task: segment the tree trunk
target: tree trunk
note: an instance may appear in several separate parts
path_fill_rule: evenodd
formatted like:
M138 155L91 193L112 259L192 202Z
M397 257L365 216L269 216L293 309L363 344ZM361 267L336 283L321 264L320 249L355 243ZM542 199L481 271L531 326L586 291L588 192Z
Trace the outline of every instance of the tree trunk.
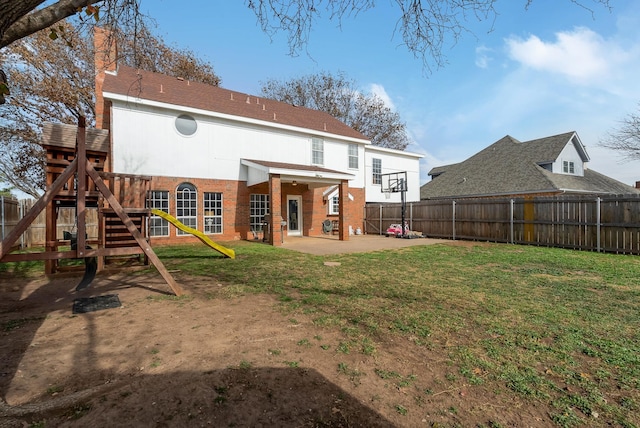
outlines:
M50 26L59 21L76 13L78 9L97 2L98 0L60 0L44 8L31 13L36 7L45 2L45 0L0 0L0 48L7 46L13 42Z

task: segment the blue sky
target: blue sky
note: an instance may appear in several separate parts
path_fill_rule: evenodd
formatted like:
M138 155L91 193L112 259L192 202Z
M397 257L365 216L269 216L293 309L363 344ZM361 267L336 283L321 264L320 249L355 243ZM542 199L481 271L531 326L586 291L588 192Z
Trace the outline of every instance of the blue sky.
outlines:
M529 9L525 10L526 0L499 0L496 5L498 16L495 23L470 20L468 28L473 31L454 44L451 39L444 48L448 63L445 67L427 72L394 32L399 13L390 0L377 1L375 8L343 21L341 26L324 17L315 22L306 50L293 57L289 55L286 33L271 38L260 30L255 16L240 0L156 0L142 2L144 11L156 20L158 33L169 45L191 49L200 57L212 63L225 88L259 95L261 83L273 78L281 80L324 71L343 72L357 83L363 92L379 94L398 113L406 124L412 143L406 150L423 154L421 182L429 181L428 172L432 167L461 161L506 135L524 141L576 130L592 159L587 167L631 185L640 180L639 162L621 162L620 154L599 147L598 142L627 116L640 110L640 2L636 0L611 0L613 11L583 0L593 11L574 5L570 0L534 0Z

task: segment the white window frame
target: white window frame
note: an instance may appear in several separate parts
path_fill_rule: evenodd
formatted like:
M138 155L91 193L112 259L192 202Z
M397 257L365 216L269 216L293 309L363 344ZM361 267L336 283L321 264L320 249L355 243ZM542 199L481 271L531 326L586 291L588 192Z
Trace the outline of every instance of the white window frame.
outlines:
M382 183L381 174L382 176L382 159L378 158L372 158L372 184L377 185L381 185Z
M169 213L169 191L161 190L153 190L148 192L147 204L149 208L154 208L164 212ZM169 223L161 217L152 214L150 218L149 227L149 237L169 236Z
M263 228L264 216L270 214L270 209L269 194L250 194L250 231L262 231Z
M223 234L223 194L220 192L203 192L203 209L204 233L209 234Z
M348 167L351 169L357 169L359 168L359 164L358 145L354 143L348 145Z
M339 210L339 200L340 202L339 194L335 194L328 199L328 214L331 215L339 215L340 211Z
M334 186L329 188L323 193L323 197L327 202L327 215L339 215L340 209L339 186ZM351 193L347 193L347 199L350 201L354 201L354 197Z
M324 165L324 140L320 138L312 138L312 146L311 161L313 165Z
M198 212L197 199L197 189L193 184L185 182L179 185L176 190L176 219L185 225L194 229L197 229L197 216ZM177 235L188 235L188 233L177 228Z
M570 161L563 161L563 172L569 174L575 174L575 166L574 162Z

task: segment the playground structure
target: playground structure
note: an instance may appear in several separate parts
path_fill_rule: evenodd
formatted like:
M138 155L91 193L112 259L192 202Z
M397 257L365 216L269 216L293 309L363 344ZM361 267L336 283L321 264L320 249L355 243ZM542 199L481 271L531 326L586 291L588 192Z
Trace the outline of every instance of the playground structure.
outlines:
M97 271L104 269L106 258L136 255L144 257L144 264L152 263L176 296L183 295L183 289L178 285L151 248L147 234L150 210L145 207L146 196L150 186L151 177L111 173L106 171L109 142L108 131L94 129L86 131L84 118L80 118L74 139L74 126L48 123L43 131L43 145L47 156L46 169L47 190L5 238L0 245L0 262L45 260L45 274L50 275L60 271L59 260L85 258L85 274L77 289L82 289L90 284ZM44 208L46 211L46 243L44 252L15 254L10 253L12 246ZM57 239L57 212L62 207L76 207L76 233L65 233L64 239ZM97 209L99 221L97 239L87 239L85 218L87 209ZM66 246L70 246L71 250L60 250ZM235 257L233 253L226 253L227 257Z

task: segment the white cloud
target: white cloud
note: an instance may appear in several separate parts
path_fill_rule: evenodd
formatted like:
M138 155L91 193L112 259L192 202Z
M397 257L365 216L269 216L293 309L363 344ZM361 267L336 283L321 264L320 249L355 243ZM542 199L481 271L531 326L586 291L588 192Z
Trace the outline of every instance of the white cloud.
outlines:
M546 71L563 75L574 81L584 83L607 76L620 62L624 61L625 54L615 45L606 41L599 35L587 28L579 27L571 31L557 32L555 42L545 42L533 34L526 41L513 36L505 40L510 58L534 70Z
M462 161L482 149L508 134L523 141L576 130L587 147L592 160L587 166L592 169L628 184L640 179L637 163L620 163L618 155L597 147L600 137L627 114L636 110L640 96L637 74L640 69L640 13L624 13L625 24L616 28L604 27L597 33L591 29L579 27L558 32L547 41L536 31L545 31L543 26L533 30L531 36L523 38L512 36L504 39L502 48L490 45L475 47L475 67L466 67L457 75L449 69L444 74L435 76L424 86L431 89L430 96L421 97L419 107L411 109L406 106L403 98L395 99L407 122L413 138L424 150L409 149L426 155L421 161L421 176L423 183L429 180L428 171L433 167ZM441 93L440 88L446 88L446 94ZM640 11L640 2L635 8Z
M395 106L391 98L387 93L383 85L373 83L370 87L370 91L375 95L381 98L387 107L395 111Z
M480 46L475 49L476 54L476 58L475 63L477 67L484 69L488 68L489 63L492 59L489 53L491 53L491 49L490 49L485 46Z

